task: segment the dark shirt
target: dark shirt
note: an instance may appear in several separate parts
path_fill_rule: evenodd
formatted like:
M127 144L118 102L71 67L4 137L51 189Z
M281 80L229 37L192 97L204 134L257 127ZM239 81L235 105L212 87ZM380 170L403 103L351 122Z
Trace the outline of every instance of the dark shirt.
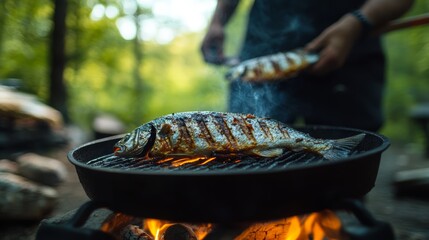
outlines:
M296 78L276 83L264 84L251 84L237 81L231 84L229 111L249 113L275 118L283 122L292 123L298 118L302 118L309 124L331 125L351 127L377 131L383 123L382 104L382 96L384 81L384 58L379 37L369 37L359 41L352 50L348 59L343 67L327 75L320 77L302 75ZM320 0L316 1L304 0L256 0L249 14L248 27L240 56L242 60L303 47L345 14L359 8L365 0Z
M320 0L316 1L306 0L255 0L249 15L248 26L244 43L241 53L241 59L243 60L260 56L303 47L317 36L329 26L338 20L345 14L359 8L365 1L361 0ZM352 56L357 55L364 55L382 51L381 50L378 38L371 38L366 41L358 45L352 52Z

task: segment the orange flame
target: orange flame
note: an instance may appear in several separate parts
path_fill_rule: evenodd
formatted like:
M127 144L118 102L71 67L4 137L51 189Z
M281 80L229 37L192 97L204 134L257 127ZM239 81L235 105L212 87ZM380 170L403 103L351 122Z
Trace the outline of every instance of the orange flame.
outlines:
M331 210L326 210L314 213L298 217L296 216L271 222L254 224L248 228L233 240L246 240L250 239L257 240L266 240L270 239L275 240L322 240L326 239L331 240L336 240L343 239L341 232L341 221Z
M199 157L184 157L180 158L170 157L163 159L157 161L158 164L169 163L174 167L179 167L188 164L195 164L200 166L205 165L217 159L215 158L217 157L210 157L203 156Z
M172 164L173 167L178 167L186 164L190 164L198 162L207 158L203 157L197 157L195 158L184 158L173 161Z
M270 222L253 224L246 229L238 236L233 239L236 240L310 240L337 240L344 239L341 230L341 221L331 210L324 210L324 211L312 213L307 215L299 216L295 216ZM169 227L175 224L171 222L153 219L145 219L144 223L144 228L154 236L154 240L162 240L162 232ZM201 240L209 234L212 229L212 224L201 224L197 225L193 224L183 224L194 232L198 240Z
M162 238L162 232L166 230L169 227L175 224L175 223L167 221L160 220L154 219L145 219L144 222L144 229L149 232L153 237L154 235L154 240L161 240ZM182 224L191 230L194 233L198 240L202 240L211 230L213 225L209 224Z

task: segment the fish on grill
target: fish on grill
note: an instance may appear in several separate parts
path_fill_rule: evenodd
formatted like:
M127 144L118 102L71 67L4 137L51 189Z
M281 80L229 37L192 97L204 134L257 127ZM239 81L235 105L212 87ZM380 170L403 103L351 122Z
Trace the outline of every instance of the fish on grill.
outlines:
M114 151L115 156L133 157L149 155L150 156L216 156L216 154L231 154L267 157L276 157L282 155L285 149L295 151L307 151L317 153L329 160L340 159L349 155L352 149L358 145L366 134L362 134L342 139L317 139L294 129L285 124L273 119L256 117L250 114L229 113L225 112L195 111L170 114L153 120L134 129L115 144Z
M319 60L319 55L315 53L310 53L300 49L268 55L250 59L243 62L233 67L227 72L226 77L229 80L241 80L251 82L267 82L280 79L286 79L295 76L300 72Z

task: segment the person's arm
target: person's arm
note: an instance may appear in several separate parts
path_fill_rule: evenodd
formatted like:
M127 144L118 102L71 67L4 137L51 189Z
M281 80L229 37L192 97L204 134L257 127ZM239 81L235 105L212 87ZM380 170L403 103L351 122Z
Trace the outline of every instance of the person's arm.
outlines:
M326 73L339 68L343 65L349 54L349 53L353 46L363 33L364 27L357 17L349 13L348 13L332 25L326 29L317 37L306 46L306 50L311 51L320 51L320 59L311 69L311 73L318 75ZM359 9L362 14L374 28L382 27L390 21L402 16L412 5L414 1L412 0L397 0L393 1L389 0L369 0Z
M205 61L209 63L217 64L221 64L225 60L223 48L225 35L225 31L224 30L225 26L234 12L238 4L239 0L218 0L217 5L205 36L202 43L201 50Z

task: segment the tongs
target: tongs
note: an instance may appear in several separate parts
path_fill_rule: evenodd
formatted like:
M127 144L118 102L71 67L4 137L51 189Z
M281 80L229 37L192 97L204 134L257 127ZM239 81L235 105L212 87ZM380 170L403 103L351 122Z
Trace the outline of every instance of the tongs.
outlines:
M281 80L285 80L296 76L314 64L319 60L319 54L315 52L308 52L302 49L295 49L286 52L282 52L250 59L240 62L240 59L234 57L226 58L222 64L225 66L230 67L225 76L227 80L233 81L238 80L252 82L267 82ZM374 30L370 35L380 35L388 32L428 24L429 22L429 14L423 14L417 16L400 19L392 22L383 27Z

